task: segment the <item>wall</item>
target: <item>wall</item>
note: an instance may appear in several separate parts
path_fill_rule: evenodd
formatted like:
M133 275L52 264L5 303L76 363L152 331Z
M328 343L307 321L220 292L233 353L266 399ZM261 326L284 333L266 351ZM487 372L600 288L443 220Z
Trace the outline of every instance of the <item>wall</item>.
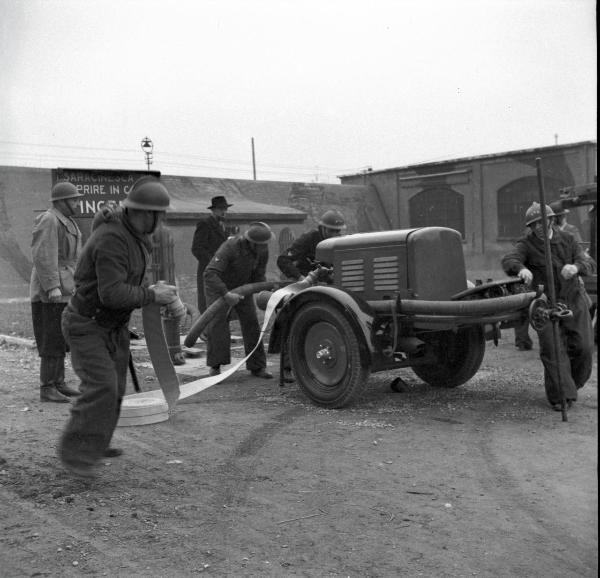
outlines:
M190 251L194 230L199 217L209 213L208 207L213 196L222 195L233 205L228 214L228 222L243 231L249 222L259 220L269 222L278 237L270 246L269 277L275 279L280 276L274 261L282 249L281 244L316 226L319 216L328 208L337 208L347 217L349 233L388 229L388 219L374 189L361 185L332 185L328 184L205 178L162 175L161 180L170 192L172 209L167 213L167 223L174 239L175 270L178 283L187 291L195 290L196 262ZM30 243L32 226L35 215L51 206L49 199L53 176L51 169L0 166L0 219L2 223L0 234L0 298L26 297L28 293L28 281L31 269Z
M464 244L467 266L470 271L493 271L497 276L502 274L499 265L501 257L523 231L525 210L538 195L535 158L541 157L546 201L550 202L559 198L559 188L587 183L595 181L597 168L597 147L594 140L577 143L517 151L388 169L340 177L343 184L367 183L376 189L386 212L390 217L394 228L407 228L414 226L415 216L411 211L420 195L432 190L437 191L441 198L444 191L458 194L462 200ZM585 240L589 241L589 218L585 207L570 212L569 221L579 227ZM503 203L503 210L512 210L512 217L502 216L512 221L507 224L515 233L511 235L501 234L499 228L499 206ZM448 225L438 206L430 208L432 217L428 225Z

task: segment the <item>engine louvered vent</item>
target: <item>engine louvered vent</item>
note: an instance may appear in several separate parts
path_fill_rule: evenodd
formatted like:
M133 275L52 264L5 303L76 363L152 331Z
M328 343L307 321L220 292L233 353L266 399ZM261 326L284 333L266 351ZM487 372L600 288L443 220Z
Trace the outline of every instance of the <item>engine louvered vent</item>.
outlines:
M355 259L351 260L346 260L341 262L341 284L343 288L349 291L364 291L365 287L364 260L362 259Z
M373 288L377 291L390 291L399 290L399 281L398 260L398 256L389 256L385 257L378 257L373 259Z

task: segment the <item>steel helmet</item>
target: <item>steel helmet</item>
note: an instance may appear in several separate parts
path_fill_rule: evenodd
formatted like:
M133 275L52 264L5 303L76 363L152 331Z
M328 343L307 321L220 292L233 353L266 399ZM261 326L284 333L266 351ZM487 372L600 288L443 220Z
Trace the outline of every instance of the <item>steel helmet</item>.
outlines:
M526 225L528 226L542 219L541 208L540 204L534 201L531 206L527 210L525 215ZM548 205L546 205L546 216L551 217L555 216L553 209Z
M551 202L549 206L554 212L554 216L558 216L569 213L569 210L563 207L562 201L558 200L558 201Z
M60 200L74 198L83 196L83 194L79 193L75 185L68 181L60 181L55 184L52 188L51 193L51 200L52 202Z
M325 212L321 217L318 224L327 228L335 230L340 231L346 228L345 220L342 214L336 210L332 209Z
M159 180L152 176L144 176L137 180L133 185L127 197L123 202L124 206L132 209L156 211L166 211L169 207L170 200L168 192L166 188Z
M266 223L262 222L251 222L248 229L244 234L244 238L249 241L258 244L268 244L270 240L274 238L274 235L270 227Z

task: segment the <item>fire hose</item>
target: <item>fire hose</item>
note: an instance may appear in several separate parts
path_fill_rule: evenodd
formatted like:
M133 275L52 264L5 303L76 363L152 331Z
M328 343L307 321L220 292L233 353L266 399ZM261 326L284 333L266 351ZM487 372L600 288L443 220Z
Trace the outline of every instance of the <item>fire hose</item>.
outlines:
M245 357L218 375L206 377L181 385L179 381L169 354L162 326L160 306L152 304L142 309L142 314L148 349L155 372L161 389L124 396L121 408L121 413L117 426L143 425L167 420L179 400L200 392L222 381L237 371L256 350L270 324L273 314L280 304L292 295L318 282L318 274L312 272L303 280L295 283L278 281L250 284L231 290L246 296L268 289L280 288L271 295L267 304L259 337L252 351ZM228 306L222 297L210 306L193 325L188 336L194 331L188 342L193 344L214 317L219 309Z
M222 296L211 304L206 310L192 325L184 341L186 347L193 347L200 336L217 314L223 310L230 307ZM267 281L243 285L230 291L245 297L264 291L271 291L291 284L293 282L287 281Z

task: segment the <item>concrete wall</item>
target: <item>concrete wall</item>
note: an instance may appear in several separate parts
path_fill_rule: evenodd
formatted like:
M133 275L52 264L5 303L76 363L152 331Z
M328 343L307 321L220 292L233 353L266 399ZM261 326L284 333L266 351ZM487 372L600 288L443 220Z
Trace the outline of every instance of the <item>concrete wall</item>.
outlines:
M161 179L170 191L172 208L167 215L167 224L174 240L175 270L177 281L189 300L196 301L186 295L196 291L196 262L190 251L194 230L199 217L209 213L208 207L213 196L224 195L233 206L228 213L228 223L239 228L243 232L250 221L259 220L269 222L278 238L271 243L268 276L272 279L280 278L275 263L276 257L289 240L314 227L320 215L329 208L336 208L346 216L349 233L389 229L388 219L374 189L361 185L339 185L266 181L253 181L162 175ZM51 169L0 166L0 218L2 225L0 233L0 298L24 297L28 296L28 281L31 269L30 241L34 216L48 207L53 175ZM89 218L81 229L88 231Z

